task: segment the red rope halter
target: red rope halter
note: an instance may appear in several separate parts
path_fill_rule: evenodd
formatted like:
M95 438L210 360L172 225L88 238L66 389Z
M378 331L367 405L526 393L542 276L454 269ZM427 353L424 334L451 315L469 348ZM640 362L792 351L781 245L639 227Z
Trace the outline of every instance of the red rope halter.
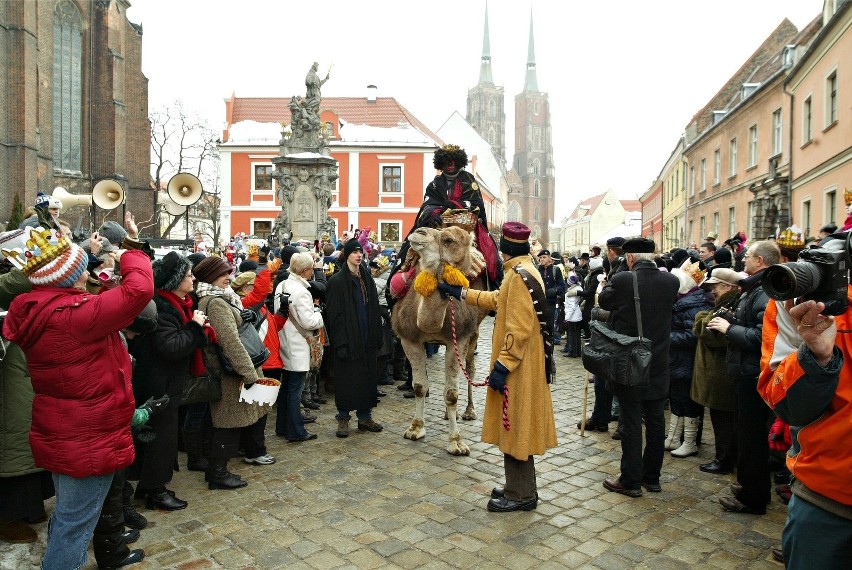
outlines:
M488 377L483 381L479 383L474 382L470 377L462 361L458 345L456 330L455 307L455 299L450 298L449 302L451 310L451 327L454 349L457 361L469 385L475 387L480 387L488 385L489 381ZM509 397L509 387L504 385L503 389L502 422L505 430L510 431L510 423L508 415Z

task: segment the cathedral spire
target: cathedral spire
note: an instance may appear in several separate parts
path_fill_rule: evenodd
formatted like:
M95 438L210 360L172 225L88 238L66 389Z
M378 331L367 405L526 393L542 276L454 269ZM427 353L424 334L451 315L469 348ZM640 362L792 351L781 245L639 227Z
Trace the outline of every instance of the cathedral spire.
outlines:
M529 41L524 91L527 92L538 92L536 68L534 48L533 17L531 9L530 22Z
M481 60L479 84L493 85L493 80L492 76L490 50L488 19L488 6L486 1L486 3L483 44Z

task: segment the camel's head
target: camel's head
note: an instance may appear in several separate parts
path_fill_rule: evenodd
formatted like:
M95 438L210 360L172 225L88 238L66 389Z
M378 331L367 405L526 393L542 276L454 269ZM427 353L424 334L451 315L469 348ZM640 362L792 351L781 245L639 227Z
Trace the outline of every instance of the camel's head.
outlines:
M414 231L408 238L411 248L416 252L420 253L432 244L437 240L440 232L434 228L422 227Z
M438 239L440 248L441 260L455 267L463 272L467 271L471 265L470 251L473 241L473 237L471 233L461 228L454 226L440 230L440 234Z
M433 273L440 271L440 266L441 262L439 241L440 231L434 228L422 227L414 231L408 238L412 249L420 255L419 267L424 268Z

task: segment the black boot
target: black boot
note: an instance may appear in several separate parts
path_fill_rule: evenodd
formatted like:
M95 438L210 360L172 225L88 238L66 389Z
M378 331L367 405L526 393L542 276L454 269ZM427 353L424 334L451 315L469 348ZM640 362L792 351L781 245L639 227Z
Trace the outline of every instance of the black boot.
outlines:
M204 455L203 450L203 435L201 430L197 431L191 432L184 431L183 435L184 443L187 455L187 469L190 471L206 471L208 467L208 461Z
M139 562L144 559L144 551L141 549L135 549L130 551L125 558L114 563L106 564L99 564L98 568L102 570L106 570L128 566Z
M125 480L122 491L122 497L124 520L124 526L138 530L144 529L147 526L148 522L144 516L137 512L133 503L133 489L129 482Z
M188 504L187 502L177 498L174 493L163 487L149 493L146 498L146 507L150 509L155 509L169 511L180 510L186 508Z
M229 442L235 437L239 441L239 429L233 430L222 429L213 431L213 445L206 478L209 490L220 489L235 489L245 487L248 483L238 475L228 471L227 463L230 458L236 455L239 444Z
M227 460L213 458L208 472L208 487L210 490L219 489L235 489L247 486L247 482L238 475L234 473L229 472L227 468Z

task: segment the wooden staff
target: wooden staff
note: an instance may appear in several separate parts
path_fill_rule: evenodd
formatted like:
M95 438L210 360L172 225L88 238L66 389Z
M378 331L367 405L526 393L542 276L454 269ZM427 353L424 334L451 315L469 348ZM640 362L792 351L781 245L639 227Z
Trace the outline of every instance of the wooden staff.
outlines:
M589 374L587 369L585 378L583 399L581 421L581 437L584 437L585 433L586 419L587 406L588 398Z

